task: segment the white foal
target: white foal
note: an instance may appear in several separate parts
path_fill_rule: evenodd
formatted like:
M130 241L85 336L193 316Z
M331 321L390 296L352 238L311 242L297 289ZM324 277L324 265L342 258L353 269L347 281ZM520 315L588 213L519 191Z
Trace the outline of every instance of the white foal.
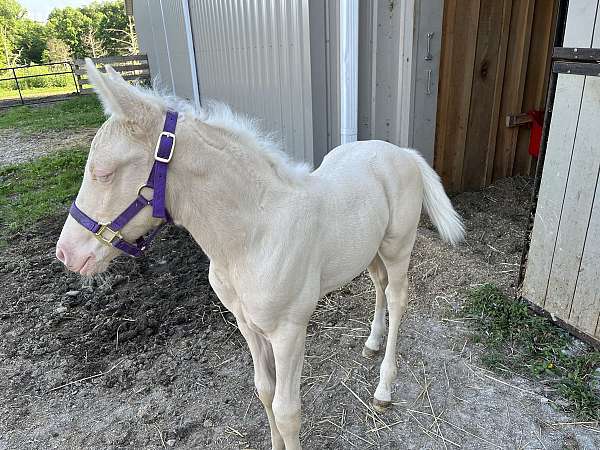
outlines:
M370 335L363 352L368 357L379 350L385 329L385 307L390 315L386 349L373 402L380 409L390 406L392 386L396 375L396 344L400 319L407 305L407 271L423 203L444 240L454 244L463 238L463 227L441 185L438 176L416 152L379 141L357 142L340 146L329 153L318 170L311 173L304 167L290 164L280 151L256 133L249 123L219 105L211 111L195 113L191 108L129 85L112 71L104 76L88 63L89 76L110 117L97 133L91 148L76 204L95 221L111 221L135 198L139 186L144 184L154 161L154 148L168 109L178 109L177 144L169 164L166 185L166 208L175 223L186 228L210 258L209 281L224 305L235 315L240 330L247 342L254 362L256 387L269 419L273 449L300 449L300 385L307 325L320 297L353 279L367 267L376 287L376 308ZM69 215L57 245L57 256L72 270L90 275L102 271L120 251L99 241L83 226ZM132 242L162 221L151 216L151 208L145 208L121 229L122 237Z

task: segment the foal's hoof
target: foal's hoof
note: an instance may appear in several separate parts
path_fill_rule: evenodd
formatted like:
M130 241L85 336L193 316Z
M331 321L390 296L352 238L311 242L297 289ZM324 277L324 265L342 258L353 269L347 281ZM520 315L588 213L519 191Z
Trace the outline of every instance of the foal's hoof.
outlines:
M365 345L363 348L362 352L362 356L370 359L376 357L376 356L379 352L379 350L375 350L371 349Z
M391 401L386 401L378 400L377 398L373 398L372 405L376 412L383 413L385 412L391 407L392 403Z

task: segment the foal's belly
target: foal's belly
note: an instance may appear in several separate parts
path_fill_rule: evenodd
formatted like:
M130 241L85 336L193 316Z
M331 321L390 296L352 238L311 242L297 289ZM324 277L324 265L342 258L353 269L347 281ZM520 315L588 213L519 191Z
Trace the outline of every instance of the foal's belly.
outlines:
M351 208L338 211L337 215L340 219L335 221L331 219L325 233L327 237L324 241L322 275L321 279L322 295L340 287L354 278L366 269L376 255L386 232L389 215L386 198L382 195L377 198L364 199L360 204L353 204Z

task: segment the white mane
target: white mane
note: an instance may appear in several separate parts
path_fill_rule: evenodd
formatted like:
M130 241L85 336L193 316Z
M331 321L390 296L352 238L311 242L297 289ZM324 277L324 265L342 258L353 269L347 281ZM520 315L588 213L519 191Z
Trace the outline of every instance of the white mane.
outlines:
M291 182L298 182L304 179L311 171L311 167L306 163L294 161L282 150L280 140L275 138L275 133L266 133L259 128L258 121L246 115L235 112L230 106L222 102L211 99L207 100L199 110L188 101L162 92L156 88L156 81L153 89L136 86L147 99L167 109L172 109L201 121L208 125L223 129L235 137L246 146L260 153L281 178Z

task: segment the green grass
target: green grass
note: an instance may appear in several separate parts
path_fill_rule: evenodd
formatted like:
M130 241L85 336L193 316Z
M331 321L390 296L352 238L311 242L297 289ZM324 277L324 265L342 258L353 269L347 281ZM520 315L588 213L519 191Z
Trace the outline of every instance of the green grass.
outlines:
M21 91L21 93L24 98L39 97L61 94L70 94L75 92L75 86L67 86L63 87L59 86L54 86L52 87L38 87L26 89ZM0 100L11 99L20 99L18 90L12 90L2 89L0 92Z
M574 413L582 420L600 420L600 381L596 371L600 366L600 353L582 344L578 347L576 339L544 317L534 314L524 302L511 299L494 286L489 284L471 291L461 313L478 319L473 321L476 329L474 338L486 347L483 363L489 368L497 372L511 371L542 381L553 390L569 403L564 409L568 412Z
M99 127L106 119L101 106L95 95L88 95L73 98L69 100L56 102L49 105L39 106L21 106L11 108L0 114L0 128L13 128L25 133L32 133L70 129Z
M87 156L86 150L81 148L66 149L54 154L40 158L30 162L0 167L0 238L7 238L11 234L21 230L44 218L65 209L75 197L80 185Z

